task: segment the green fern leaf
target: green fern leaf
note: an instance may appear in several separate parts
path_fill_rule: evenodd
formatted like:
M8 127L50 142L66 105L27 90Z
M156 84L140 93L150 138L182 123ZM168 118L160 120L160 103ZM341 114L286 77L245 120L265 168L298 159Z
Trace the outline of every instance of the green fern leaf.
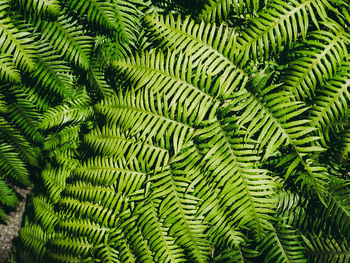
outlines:
M340 68L338 73L321 87L316 94L315 98L313 100L313 105L310 111L310 118L312 122L312 126L318 127L324 131L331 123L345 119L348 111L348 103L350 100L350 90L349 92L350 82L349 76L350 70L350 64L346 63Z
M347 56L347 48L344 41L346 38L346 32L343 28L336 24L326 23L327 27L327 30L318 31L310 33L308 39L304 42L305 48L301 48L293 53L297 58L288 64L288 67L282 78L285 83L284 88L291 91L299 100L311 99L314 95L317 84L324 84L325 80L330 79Z
M35 15L40 16L40 15L52 17L57 17L60 12L61 8L61 4L59 0L17 0L22 8L26 11L24 12L32 13L32 11Z
M85 70L89 70L90 60L90 54L92 50L92 38L85 34L82 30L82 26L75 21L71 18L63 14L61 14L55 22L43 21L40 24L41 31L44 39L59 53L65 56L69 62L71 62Z
M262 252L266 253L265 262L308 262L303 252L305 249L302 244L301 238L296 231L289 226L284 225L278 227L272 232L261 242L260 247Z
M6 54L1 54L0 63L0 79L6 82L13 83L17 83L17 84L21 82L21 76L14 63L11 56Z
M14 25L12 20L7 15L8 10L6 10L8 7L7 3L1 2L0 7L0 37L2 40L0 44L0 51L2 57L5 56L12 55L14 61L18 68L32 72L35 68L35 59L36 51L35 47L34 40L29 33L23 30L20 30Z
M14 207L16 207L19 201L15 193L7 184L4 180L0 179L0 202L1 206ZM0 218L5 219L7 218L5 216L5 218L0 215Z

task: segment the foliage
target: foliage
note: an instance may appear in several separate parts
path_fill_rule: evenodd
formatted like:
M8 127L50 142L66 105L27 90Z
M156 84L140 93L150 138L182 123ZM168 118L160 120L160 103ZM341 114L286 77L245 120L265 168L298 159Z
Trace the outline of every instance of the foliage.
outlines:
M246 1L209 0L200 5L198 1L158 1L148 2L125 0L95 1L73 0L69 1L25 0L11 2L2 0L0 15L1 55L1 121L0 167L5 177L0 183L0 203L13 207L17 202L6 181L12 179L28 185L31 168L39 162L41 174L36 179L24 226L20 231L21 241L17 250L17 262L317 262L346 262L349 258L350 219L349 200L349 120L350 48L348 3L334 0Z

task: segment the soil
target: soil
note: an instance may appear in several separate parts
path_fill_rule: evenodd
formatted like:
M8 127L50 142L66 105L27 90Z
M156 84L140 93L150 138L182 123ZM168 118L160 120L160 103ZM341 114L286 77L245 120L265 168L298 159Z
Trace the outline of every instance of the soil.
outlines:
M18 232L21 225L24 212L26 204L27 196L30 191L29 189L21 189L14 186L14 189L19 195L21 199L19 205L16 210L10 213L8 222L3 224L0 223L0 263L4 263L9 256L12 248L12 242L14 238L18 237Z

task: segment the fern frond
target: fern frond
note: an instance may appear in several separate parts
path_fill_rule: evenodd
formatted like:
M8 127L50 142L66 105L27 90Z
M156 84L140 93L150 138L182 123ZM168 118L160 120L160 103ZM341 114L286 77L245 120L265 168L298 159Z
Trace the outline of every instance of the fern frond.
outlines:
M254 258L258 256L259 252L255 250L247 248L249 244L248 243L246 248L245 246L240 246L233 250L231 249L227 249L223 250L215 251L214 252L213 262L218 263L234 262L237 263L250 263L254 262Z
M234 15L239 16L243 16L250 13L254 13L258 11L262 6L266 5L266 0L262 1L256 0L250 0L246 1L238 0L207 0L202 11L199 16L200 19L204 20L208 23L213 23L217 22L219 23L223 22L227 22L230 16Z
M344 39L348 38L345 29L336 24L326 23L328 30L317 31L308 34L308 39L304 43L304 47L295 51L294 54L297 58L293 61L289 63L287 69L282 76L282 79L285 83L284 88L290 91L300 100L312 99L315 93L316 86L325 84L325 81L332 77L347 56L347 48Z
M236 39L239 44L235 52L236 54L235 61L244 66L249 59L257 60L263 58L268 59L271 54L277 54L284 47L290 47L293 41L296 41L300 34L304 39L308 31L310 17L317 27L319 25L315 15L319 15L323 19L327 18L325 7L327 1L315 0L295 0L287 2L280 0L275 0L268 3L268 8L264 9L258 13L258 17L252 19L251 24L247 29L241 32L241 36Z
M53 22L47 21L42 21L40 25L42 35L45 40L59 53L63 55L67 58L67 61L71 62L85 70L89 70L90 60L90 54L92 50L92 38L85 34L81 26L76 21L69 17L61 13L57 20Z
M343 140L341 154L340 159L342 162L346 162L350 157L350 129L346 129L343 133L343 137L342 135Z
M38 142L42 142L43 138L42 134L40 134L38 127L41 116L37 107L36 108L37 104L30 101L29 97L30 95L23 92L21 90L18 86L14 86L9 88L14 95L15 103L8 104L8 108L7 119L18 129L31 141Z
M59 0L16 0L24 10L24 11L29 13L29 14L33 13L38 16L42 16L40 15L51 17L57 17L60 12L61 8L61 4Z
M98 62L96 57L94 56L91 61L90 68L90 69L87 75L87 78L92 88L97 94L103 98L105 98L113 95L114 92L108 84L107 84L104 72L103 73L103 68L101 68L101 64L99 63Z
M139 54L132 57L121 60L114 61L113 65L121 75L124 74L127 81L133 83L133 88L137 91L143 87L153 93L164 94L166 100L169 100L170 104L175 104L183 102L188 106L188 116L186 122L191 125L200 123L207 114L211 119L214 115L218 106L218 100L215 98L217 90L211 89L211 83L209 78L199 70L194 76L192 73L192 65L191 61L188 57L181 54L178 56L174 53L169 52L166 54L160 52L152 51ZM198 108L201 111L194 110ZM201 85L207 85L204 87Z
M38 225L36 224L29 224L19 230L19 234L25 248L32 253L39 262L44 258L47 248L46 249L46 244L50 236Z
M96 244L100 244L99 243L104 241L105 235L107 235L110 228L104 227L97 223L96 223L89 219L63 219L65 220L60 220L58 223L58 227L59 229L73 234L79 236L83 236L87 237L91 240Z
M64 128L60 131L56 133L48 135L45 139L44 145L44 149L47 150L54 150L58 148L60 146L70 143L79 139L79 136L81 129L80 125L68 125L70 126Z
M186 262L185 252L183 248L175 243L175 238L168 234L169 229L164 226L158 216L157 209L151 201L147 203L143 203L136 209L136 213L139 215L138 224L143 231L143 235L149 240L149 244L151 248L154 253L154 258L156 262Z
M67 66L65 62L60 59L60 56L56 55L54 51L46 43L42 43L44 44L39 45L40 51L39 55L37 59L37 69L32 74L39 84L50 92L57 94L63 97L72 97L73 81L72 70Z
M16 149L16 151L21 158L22 159L27 162L33 165L37 164L37 159L36 161L37 156L35 152L33 147L32 147L27 139L21 135L20 131L16 129L7 122L4 118L0 117L0 137L1 141L6 142Z
M29 186L30 182L29 179L29 174L25 166L24 162L20 159L18 154L12 146L6 143L1 143L0 146L0 169L5 178L7 178L11 180L13 180L25 186Z
M307 236L302 236L305 243L308 249L307 254L308 252L309 258L309 262L321 263L334 262L348 262L350 258L350 246L346 240L337 240L329 236L323 236L309 235Z
M150 168L158 168L166 165L169 159L169 153L167 149L158 146L151 143L140 140L136 137L123 133L117 128L111 128L104 126L101 131L98 127L84 137L84 141L95 151L106 157L113 157L117 160L123 156L128 161L135 159L146 164Z
M221 189L219 196L224 207L228 207L229 213L235 225L242 227L246 225L254 231L257 241L265 236L265 231L271 228L271 216L274 212L275 208L273 196L274 192L275 184L271 177L267 174L265 170L257 168L254 163L258 160L256 153L254 144L248 142L244 142L243 138L239 136L235 137L235 126L231 124L229 119L225 120L210 122L202 128L197 137L199 150L203 156L203 169L208 171L209 180L213 181L217 188ZM203 205L203 209L207 210L205 205ZM266 195L269 198L261 198Z
M48 243L52 250L58 252L59 255L59 253L71 255L75 257L83 257L81 258L87 257L87 256L90 252L91 251L93 246L89 243L87 238L85 237L77 237L69 238L65 237L67 238L59 238L49 239ZM50 258L50 251L48 251L48 255Z
M1 41L0 46L0 51L2 57L5 56L12 55L14 61L18 68L29 71L30 72L34 70L36 65L35 64L36 49L35 47L34 40L31 36L31 34L23 30L24 29L19 30L13 23L10 17L5 14L10 11L6 10L7 6L6 4L1 4L0 11L0 38L4 41Z
M21 77L20 73L16 67L16 66L13 61L11 56L7 54L1 54L0 61L0 80L7 82L12 84L17 83L17 84L21 82Z
M74 169L74 177L78 180L82 180L86 182L90 182L94 185L99 185L107 187L114 185L118 192L122 192L127 196L140 189L146 180L146 173L142 172L141 168L138 162L132 161L127 162L124 157L117 160L112 158L94 157L96 158L89 159L80 166Z
M350 100L350 80L349 76L350 70L350 63L345 63L335 75L322 86L317 90L316 95L312 101L313 105L310 110L310 118L312 122L312 126L318 127L322 130L325 131L327 127L331 125L331 123L335 121L339 121L345 118L347 114L348 110L348 103Z
M182 120L187 118L187 112L181 110L178 105L172 105L168 106L166 101L162 100L158 93L156 97L146 90L135 93L129 91L124 94L120 93L116 96L107 99L96 106L97 110L106 116L107 123L112 126L119 126L122 131L128 131L128 135L132 137L137 134L139 138L143 138L144 143L150 140L154 140L160 147L173 151L176 155L182 144L190 139L194 130ZM166 133L160 132L155 131L163 131ZM159 106L163 104L163 108Z
M165 17L153 15L154 16L146 16L145 21L147 28L156 40L160 40L160 45L170 48L174 53L183 53L189 56L194 68L199 65L208 76L215 76L221 73L219 80L213 89L215 95L220 98L230 95L237 87L244 88L248 80L248 76L232 62L235 54L236 40L237 34L229 28L222 25L218 28L214 25L202 23L197 25L189 16L183 21L179 15L177 20L171 15Z
M44 130L49 128L68 123L68 122L73 123L78 123L83 121L87 119L92 113L92 109L90 105L90 99L85 90L86 89L80 89L80 90L76 97L68 102L55 107L48 110L43 114L42 120L38 128L44 129Z
M297 231L286 225L282 225L274 229L258 246L265 255L265 262L277 262L275 263L284 262L308 262L304 252L305 248L303 247L303 243L300 236Z
M33 206L35 217L38 223L40 221L40 225L47 231L52 231L57 223L59 219L57 215L54 211L53 206L47 198L42 196L38 196L33 198Z
M274 153L281 146L289 146L293 149L291 153L283 158L279 166L288 164L285 176L287 179L299 164L303 167L304 172L298 175L294 175L296 181L301 181L301 185L306 187L309 191L317 193L321 198L326 190L324 186L327 179L323 173L326 169L312 164L310 160L306 160L304 156L308 153L311 154L320 152L322 148L312 145L312 142L317 141L319 138L310 134L316 129L309 125L310 121L296 118L307 110L303 103L294 100L290 93L283 91L278 91L278 86L274 86L267 87L259 87L253 88L254 93L242 90L233 96L232 103L229 100L227 109L223 108L223 110L243 110L239 115L237 124L241 126L247 125L245 135L249 137L258 132L257 140L260 144L260 149L264 148L264 159L266 159Z
M187 190L191 182L188 178L176 174L176 172L169 167L164 167L161 172L156 173L151 176L149 180L152 184L150 189L149 198L153 201L159 202L158 214L161 219L164 219L163 225L166 227L170 227L169 232L170 235L176 237L176 242L188 252L193 261L198 262L207 262L206 259L210 252L210 244L207 240L205 233L207 228L205 224L203 224L203 218L196 216L198 204L200 200L194 197L191 192Z
M19 201L15 193L8 185L3 179L0 179L0 202L1 206L0 207L6 206L9 207L16 207ZM7 218L5 218L0 215L0 218L5 219Z
M335 179L328 188L327 201L326 205L327 209L325 209L323 214L323 218L329 218L332 222L346 238L350 238L350 189L349 191L350 182L339 179Z

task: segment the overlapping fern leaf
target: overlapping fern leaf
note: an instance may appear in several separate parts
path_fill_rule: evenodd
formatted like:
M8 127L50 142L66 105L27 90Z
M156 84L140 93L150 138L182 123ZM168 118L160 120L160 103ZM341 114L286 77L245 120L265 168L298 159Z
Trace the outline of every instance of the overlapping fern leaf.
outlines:
M209 1L197 17L185 17L179 14L159 15L152 6L141 23L139 19L147 4L136 1L71 1L57 2L60 12L57 17L44 6L33 15L22 8L18 16L30 23L41 54L36 57L34 70L23 68L8 54L4 60L7 66L0 74L2 81L13 83L24 81L18 88L31 104L38 104L41 131L45 137L43 147L43 170L27 213L26 222L20 233L18 260L24 262L295 262L347 260L350 228L349 183L344 163L348 160L348 138L349 40L345 2L312 0L272 1ZM23 149L16 154L5 140L2 145L4 158L29 160L29 154ZM19 178L25 164L13 161L14 168L0 162L0 169L8 169L8 177ZM342 162L336 165L324 157L333 148L343 149ZM27 86L33 78L43 89L55 94L53 98ZM15 202L10 191L4 186L0 202ZM5 98L18 95L11 90L4 93ZM4 99L3 112L5 121L8 107ZM171 8L173 1L165 1L166 8ZM342 147L332 145L339 141L343 143ZM336 125L340 131L331 131Z

